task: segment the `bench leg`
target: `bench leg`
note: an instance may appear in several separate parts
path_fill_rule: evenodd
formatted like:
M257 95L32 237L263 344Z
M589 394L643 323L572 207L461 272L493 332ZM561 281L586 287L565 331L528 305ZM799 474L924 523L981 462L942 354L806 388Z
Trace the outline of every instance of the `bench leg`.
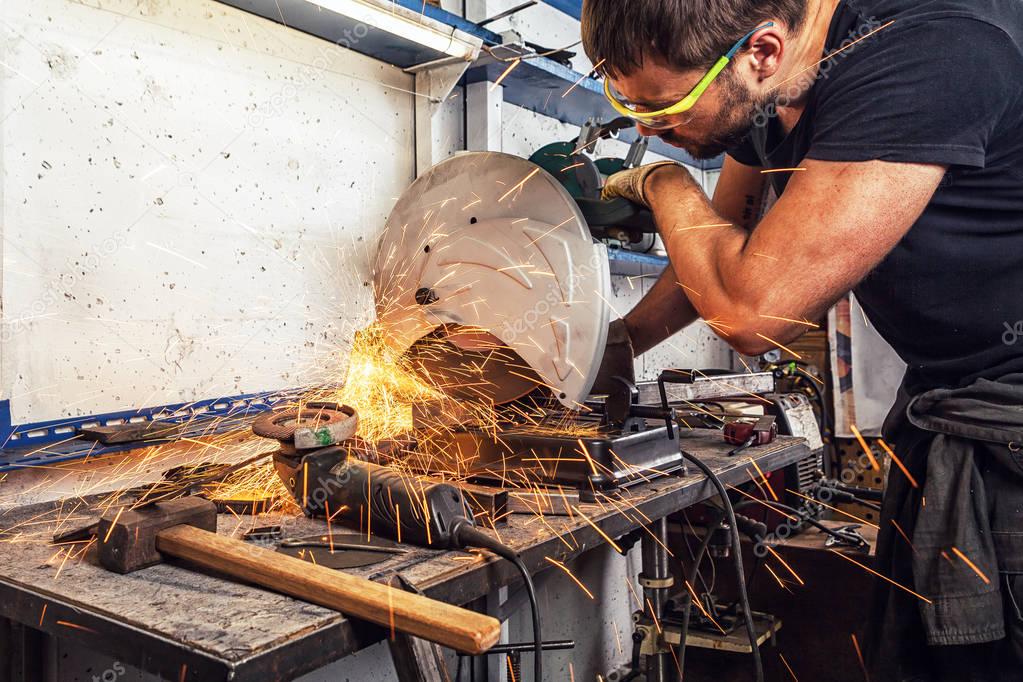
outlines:
M45 679L45 634L35 629L0 617L0 682L39 682Z

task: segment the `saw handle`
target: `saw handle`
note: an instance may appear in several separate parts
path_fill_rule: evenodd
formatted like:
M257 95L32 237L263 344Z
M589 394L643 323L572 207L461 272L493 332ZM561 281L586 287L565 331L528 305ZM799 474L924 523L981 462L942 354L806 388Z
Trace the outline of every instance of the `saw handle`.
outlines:
M162 531L156 536L156 546L161 554L170 556L315 604L472 655L482 654L500 640L501 624L494 618L383 584L351 575L187 525L178 525Z
M587 223L591 229L600 229L617 227L645 234L657 234L657 228L652 212L648 209L619 196L610 200L579 198L575 199Z

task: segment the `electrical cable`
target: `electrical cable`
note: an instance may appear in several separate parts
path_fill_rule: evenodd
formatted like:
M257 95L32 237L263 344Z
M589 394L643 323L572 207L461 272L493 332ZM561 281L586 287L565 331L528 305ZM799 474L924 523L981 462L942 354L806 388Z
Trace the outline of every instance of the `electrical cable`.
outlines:
M744 613L745 626L751 647L757 682L764 682L764 671L748 596L742 560L741 541L732 503L723 484L713 470L698 458L680 448L680 453L684 458L697 466L713 484L722 500L727 520L731 528L732 552L735 564L737 582L741 607Z
M699 566L713 536L721 528L724 518L723 510L717 509L721 513L713 524L706 527L706 532L694 557L694 562L687 575L687 587L695 592L693 585ZM682 682L683 676L686 646L693 601L693 597L690 592L685 603L680 631L680 641L677 648L678 670L678 681Z
M708 586L707 582L703 577L702 573L699 569L699 564L697 564L696 576L703 588L704 592L713 592L713 586L716 581L716 569L713 562L711 564L713 572L711 582L711 586ZM693 551L689 539L689 535L683 532L681 534L687 550L692 560L696 562L696 555ZM696 531L689 519L687 511L683 510L682 515L688 527L691 534L696 537Z
M452 536L458 545L465 547L471 546L486 549L511 562L521 573L530 604L531 609L534 650L534 679L538 682L543 681L542 666L543 642L542 638L540 613L534 585L530 573L518 554L512 549L471 525L469 521L463 518L455 520L452 530Z

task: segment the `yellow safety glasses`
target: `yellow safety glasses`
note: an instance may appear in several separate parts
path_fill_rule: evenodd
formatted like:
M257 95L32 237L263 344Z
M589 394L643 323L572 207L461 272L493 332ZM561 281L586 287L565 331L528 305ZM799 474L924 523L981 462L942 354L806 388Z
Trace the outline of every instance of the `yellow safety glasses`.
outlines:
M631 102L615 89L607 77L604 83L604 92L614 109L620 114L634 120L641 125L654 129L669 129L685 123L674 118L692 109L705 92L752 36L762 29L774 26L774 22L769 22L752 31L735 44L735 46L719 59L686 97L674 104L662 109L653 111L640 111L641 106Z

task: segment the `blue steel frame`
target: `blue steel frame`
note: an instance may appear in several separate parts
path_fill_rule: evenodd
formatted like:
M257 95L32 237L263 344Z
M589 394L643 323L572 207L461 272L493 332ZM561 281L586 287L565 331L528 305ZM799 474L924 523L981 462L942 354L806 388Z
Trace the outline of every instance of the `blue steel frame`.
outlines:
M13 425L9 399L0 402L0 472L32 466L48 465L98 455L138 448L138 444L104 446L75 437L82 427L139 423L156 420L189 424L179 436L188 437L213 434L239 428L241 419L270 410L276 405L294 402L302 392L292 389L211 399L89 416L18 425ZM146 445L155 445L162 441L146 441Z

